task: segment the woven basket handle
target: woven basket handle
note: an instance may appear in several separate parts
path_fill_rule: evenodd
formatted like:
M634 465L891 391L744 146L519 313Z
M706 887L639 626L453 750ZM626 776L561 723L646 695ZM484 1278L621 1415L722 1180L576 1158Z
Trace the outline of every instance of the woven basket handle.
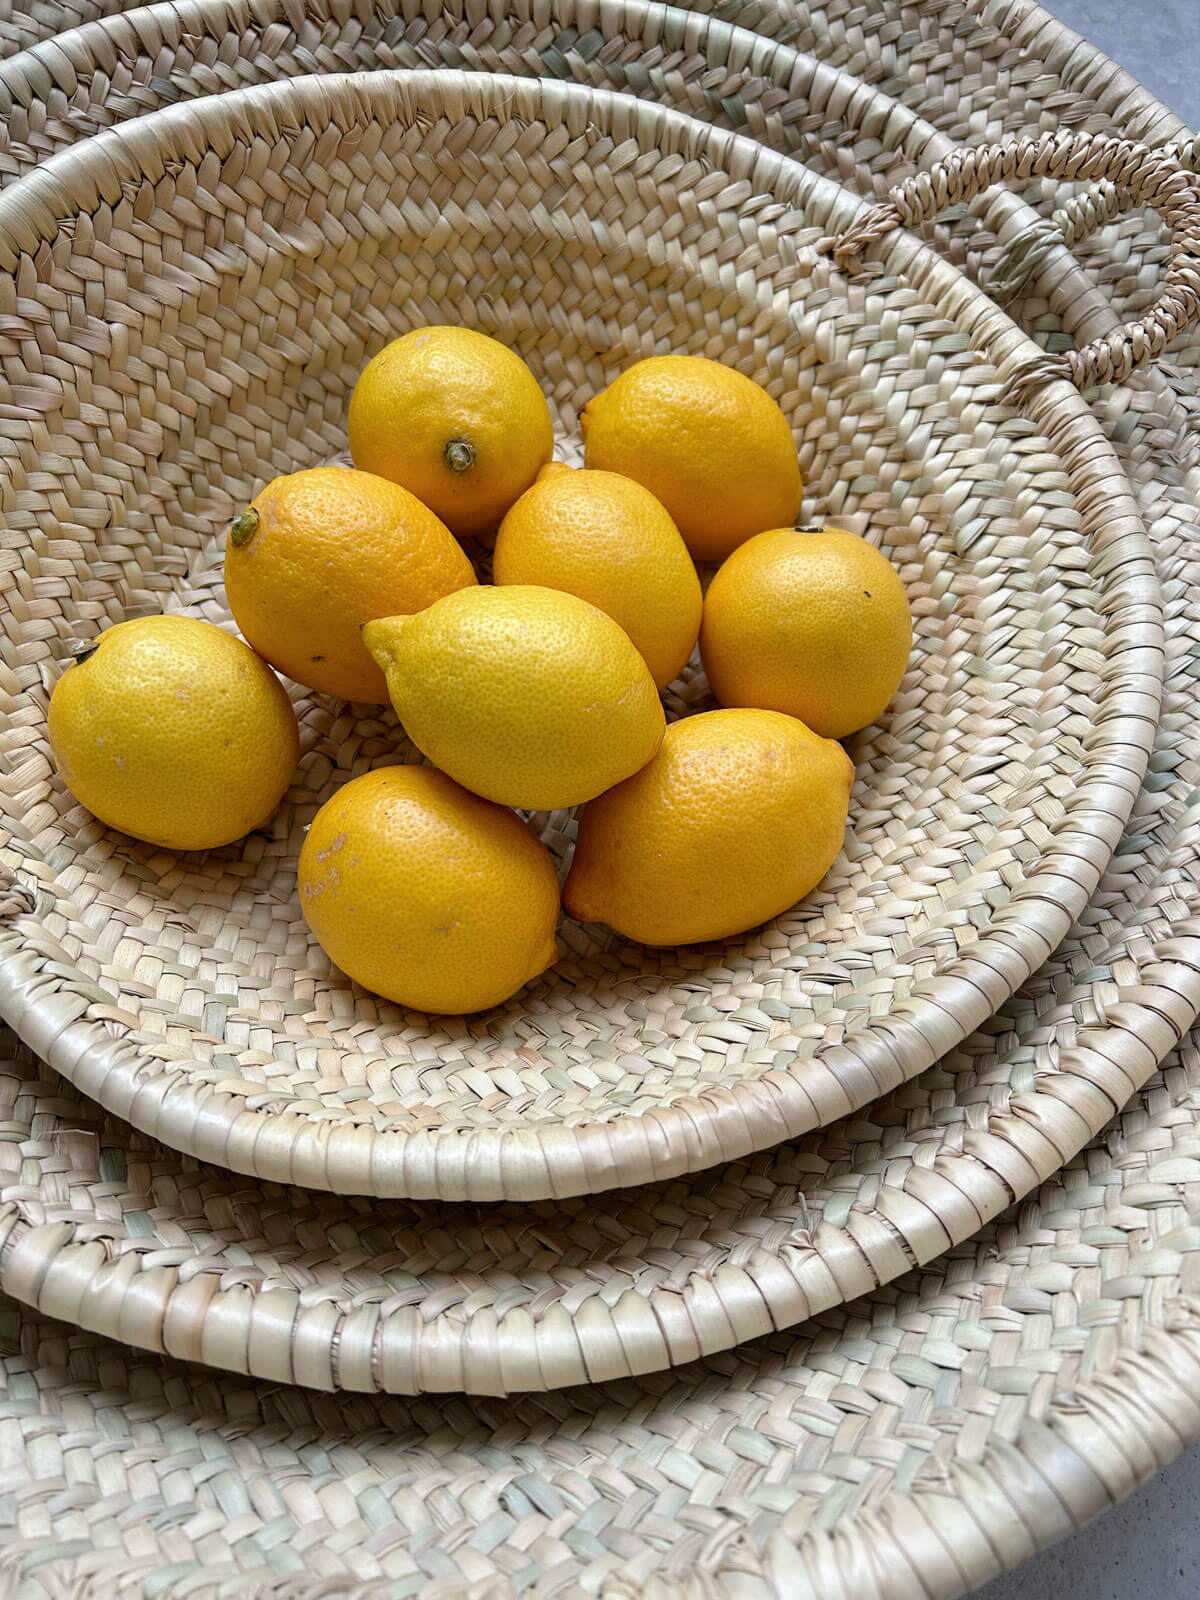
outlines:
M1022 293L1029 281L1040 273L1054 250L1060 248L1072 249L1086 237L1134 204L1132 197L1107 180L1102 180L1094 186L1082 189L1048 217L1039 217L1001 248L983 287L1002 307Z
M1064 132L964 148L889 191L888 200L869 209L831 248L835 263L844 270L853 270L865 248L901 226L913 228L951 205L970 200L994 184L1050 176L1075 181L1106 178L1123 199L1155 208L1173 232L1171 257L1159 299L1141 320L1129 323L1078 350L1042 357L1011 376L1009 389L1016 402L1054 378L1067 378L1081 388L1122 381L1137 367L1160 356L1170 341L1200 318L1200 185L1194 175L1182 167L1175 152L1153 150L1138 142L1078 132Z

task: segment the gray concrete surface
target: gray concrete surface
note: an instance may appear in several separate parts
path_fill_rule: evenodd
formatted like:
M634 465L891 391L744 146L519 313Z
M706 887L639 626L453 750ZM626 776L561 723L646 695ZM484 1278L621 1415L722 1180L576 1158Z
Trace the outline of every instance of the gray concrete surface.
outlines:
M1200 0L1039 0L1042 5L1066 25L1095 44L1137 78L1192 129L1200 127Z
M1200 1450L1197 1446L1127 1500L1066 1541L976 1592L976 1600L1200 1600ZM1200 127L1200 0L1041 0L1053 14L1119 62L1193 129Z

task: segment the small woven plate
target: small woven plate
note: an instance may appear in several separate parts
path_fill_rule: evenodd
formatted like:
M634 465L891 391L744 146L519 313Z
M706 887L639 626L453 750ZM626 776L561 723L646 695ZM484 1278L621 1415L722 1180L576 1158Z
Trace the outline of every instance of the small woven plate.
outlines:
M860 212L848 195L752 145L655 108L578 88L450 73L308 79L176 107L85 142L0 194L0 257L15 415L3 421L16 593L0 647L22 697L11 720L4 813L17 889L37 902L4 936L0 1007L30 1042L103 1105L180 1148L257 1175L350 1192L480 1199L564 1195L694 1171L830 1121L911 1076L977 1026L1055 946L1094 888L1138 788L1158 710L1161 629L1149 550L1113 455L1069 384L1033 391L1025 418L999 403L997 381L1027 369L1037 352L985 299L908 237L892 238L869 285L847 282L817 246ZM664 346L723 354L763 380L795 419L813 508L875 536L906 577L918 627L912 669L884 725L859 739L848 851L812 900L743 942L653 955L568 926L568 959L506 1008L466 1021L420 1018L350 988L307 937L294 894L295 853L317 803L354 772L405 754L393 720L328 703L303 702L305 749L296 785L270 831L228 851L177 858L103 830L74 805L50 769L43 730L55 642L145 607L187 606L221 621L220 537L229 512L268 476L338 452L348 390L369 351L410 322L458 317L463 306L532 360L571 438L576 404L634 357ZM675 715L707 703L695 670L668 697ZM566 814L538 820L560 853L571 835Z

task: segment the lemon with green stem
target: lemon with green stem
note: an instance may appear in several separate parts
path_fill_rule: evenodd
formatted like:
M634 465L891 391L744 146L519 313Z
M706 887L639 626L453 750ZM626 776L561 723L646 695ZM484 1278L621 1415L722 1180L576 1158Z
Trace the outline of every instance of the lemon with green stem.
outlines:
M352 393L347 426L354 465L401 484L434 512L459 537L487 538L552 455L553 429L549 406L531 370L514 351L487 335L461 326L420 327L392 341L367 364Z

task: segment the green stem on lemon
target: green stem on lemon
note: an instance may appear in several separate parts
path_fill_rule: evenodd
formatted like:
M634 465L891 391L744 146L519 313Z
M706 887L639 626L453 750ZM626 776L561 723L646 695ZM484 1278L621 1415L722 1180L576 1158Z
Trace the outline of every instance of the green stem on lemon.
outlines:
M445 462L452 472L461 473L468 471L475 465L476 451L470 441L464 438L457 438L449 441L445 448L444 455Z
M260 519L257 511L252 507L238 514L232 521L230 527L230 540L235 547L241 547L250 541L258 530Z
M80 664L90 658L97 651L99 643L98 639L76 641L70 648L71 664Z

